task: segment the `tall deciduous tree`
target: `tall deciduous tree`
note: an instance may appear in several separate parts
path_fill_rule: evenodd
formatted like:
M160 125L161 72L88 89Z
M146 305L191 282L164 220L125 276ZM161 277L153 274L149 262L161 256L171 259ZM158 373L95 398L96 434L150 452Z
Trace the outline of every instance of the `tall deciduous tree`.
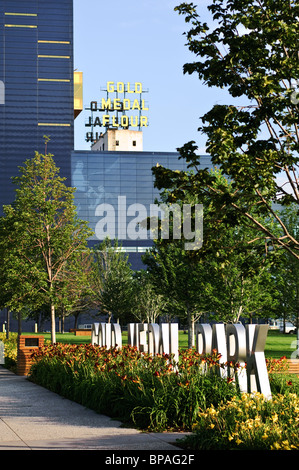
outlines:
M77 323L79 314L85 313L91 310L93 303L94 288L93 281L93 277L94 261L93 254L91 249L85 249L79 253L75 260L70 263L66 263L63 273L64 282L62 282L57 294L57 299L61 321L62 332L64 332L64 321L66 317L71 315L75 318L74 328L77 328Z
M155 281L149 272L145 270L134 272L134 288L133 293L132 316L140 322L156 323L159 316L162 317L164 313L164 308L167 303L164 299L163 295L156 290L155 285Z
M231 215L228 211L225 218L219 216L218 207L208 193L200 191L196 194L193 186L176 186L177 181L170 178L164 180L164 184L167 188L161 194L162 202L171 204L175 201L178 205L202 203L203 207L203 236L201 250L184 250L184 239L174 240L156 239L153 248L143 259L152 275L156 280L156 286L164 295L167 300L169 308L177 314L180 310L188 324L190 348L194 337L191 326L203 315L208 314L209 318L218 321L231 321L236 322L243 318L250 318L260 316L267 317L274 301L270 269L277 256L277 252L266 238L254 240L254 233L249 224L231 226ZM213 189L224 187L230 188L231 184L218 170L214 170L210 172L213 177ZM275 232L276 229L271 222L255 216L267 227ZM187 180L193 177L193 173L185 172L183 177Z
M299 24L298 20L299 8L297 0L213 0L208 7L211 17L209 24L202 22L193 3L182 3L175 9L183 15L190 28L186 35L188 48L195 56L195 61L184 65L184 73L195 74L209 87L225 88L231 96L231 103L224 105L215 104L201 119L203 124L199 129L207 138L207 151L211 156L212 162L231 178L232 187L213 187L213 177L204 169L197 168L200 162L194 142L186 143L179 151L196 173L186 181L182 173L171 173L161 167L155 168L157 186L163 188L166 177L175 180L181 191L187 186L196 192L206 190L218 205L219 216L230 217L230 223L237 225L245 221L255 228L257 236L267 237L299 260L299 240L291 232L275 209L274 202L286 206L292 203L299 205L298 154L299 145L298 112L299 96L294 87L299 73L298 46ZM267 216L275 221L280 228L280 233L273 232L259 220L258 215Z
M128 261L128 255L124 253L119 245L116 239L112 245L110 238L106 238L103 242L96 245L93 250L95 262L94 265L94 279L93 283L94 287L94 306L98 308L99 314L108 315L108 321L109 323L113 315L116 320L125 321L130 313L132 305L133 279L133 272Z
M66 283L72 281L66 273L75 270L80 275L77 267L83 251L87 249L87 240L91 233L86 222L78 219L74 202L74 188L67 187L64 183L65 179L59 176L59 170L50 154L46 155L36 153L34 158L26 161L20 169L20 176L13 179L17 186L15 200L11 206L4 206L4 215L1 219L0 234L0 246L3 257L1 267L1 274L7 294L5 300L5 305L15 311L20 311L25 303L33 309L48 304L51 311L51 337L52 343L56 343L55 316L55 308L59 302L59 293L63 289L67 297Z
M297 329L297 354L299 350L299 264L296 259L287 252L281 254L277 268L273 273L273 282L275 286L278 300L278 306L276 314L278 318L283 318L284 321L290 321L296 325ZM296 205L292 205L284 210L281 216L284 222L289 228L294 237L298 237L299 233L299 215Z
M211 285L209 284L208 269L205 269L203 265L192 259L184 249L184 243L180 240L173 240L169 243L160 239L154 240L154 245L142 258L151 276L155 282L155 288L157 295L162 295L165 303L164 308L164 313L169 319L177 317L181 318L184 324L188 324L188 344L190 348L194 345L194 325L204 313L211 311L211 304L209 295L211 290Z

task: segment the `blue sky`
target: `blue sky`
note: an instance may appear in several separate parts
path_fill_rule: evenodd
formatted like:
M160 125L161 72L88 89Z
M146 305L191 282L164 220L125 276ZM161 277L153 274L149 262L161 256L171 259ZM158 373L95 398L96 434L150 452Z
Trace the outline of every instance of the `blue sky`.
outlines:
M181 2L177 0L116 0L112 2L99 0L74 0L74 68L84 73L84 108L93 100L99 100L106 95L100 90L106 86L107 81L122 82L141 82L144 88L150 90L144 96L150 108L146 114L149 120L149 126L143 130L144 151L174 151L188 141L193 140L198 144L200 154L205 154L205 137L198 132L200 117L217 103L224 103L227 98L224 91L211 89L201 83L196 75L183 75L183 65L188 62L192 62L195 58L185 45L186 40L183 34L188 28L184 20L173 8ZM75 122L75 150L89 150L90 145L85 142L85 123L88 119L90 113L84 110ZM206 19L206 7L210 2L206 0L201 0L197 11Z

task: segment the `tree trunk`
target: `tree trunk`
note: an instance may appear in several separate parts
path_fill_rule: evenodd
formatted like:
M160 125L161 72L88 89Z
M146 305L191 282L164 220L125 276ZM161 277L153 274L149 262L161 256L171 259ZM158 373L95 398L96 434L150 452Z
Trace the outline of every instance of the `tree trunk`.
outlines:
M54 304L51 303L51 340L52 344L55 344L56 342L56 333L55 316L55 308Z
M64 333L65 331L64 332L65 324L65 315L63 310L61 318L61 332Z
M243 310L243 306L241 305L240 305L235 321L235 323L239 323L238 322L241 316Z
M188 310L187 314L188 322L188 347L190 350L193 346L194 348L194 333L195 329L194 320L194 314Z

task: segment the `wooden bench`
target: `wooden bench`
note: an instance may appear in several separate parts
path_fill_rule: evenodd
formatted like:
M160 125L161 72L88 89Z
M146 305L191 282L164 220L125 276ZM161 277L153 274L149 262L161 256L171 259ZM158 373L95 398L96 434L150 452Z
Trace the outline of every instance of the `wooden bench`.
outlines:
M92 330L82 329L70 329L70 332L72 332L76 335L74 336L91 336Z

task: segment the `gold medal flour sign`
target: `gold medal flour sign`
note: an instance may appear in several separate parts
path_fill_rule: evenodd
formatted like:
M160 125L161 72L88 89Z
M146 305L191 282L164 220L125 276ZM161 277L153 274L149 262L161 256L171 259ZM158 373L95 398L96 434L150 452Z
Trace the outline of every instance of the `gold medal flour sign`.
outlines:
M144 127L148 127L148 117L143 113L149 110L143 98L144 89L142 83L138 82L133 83L127 82L116 82L108 81L106 88L106 97L98 101L90 101L90 108L85 108L91 112L89 119L85 126L90 128L90 131L86 132L86 142L93 142L98 140L100 133L99 128L127 129L131 128L136 130Z

